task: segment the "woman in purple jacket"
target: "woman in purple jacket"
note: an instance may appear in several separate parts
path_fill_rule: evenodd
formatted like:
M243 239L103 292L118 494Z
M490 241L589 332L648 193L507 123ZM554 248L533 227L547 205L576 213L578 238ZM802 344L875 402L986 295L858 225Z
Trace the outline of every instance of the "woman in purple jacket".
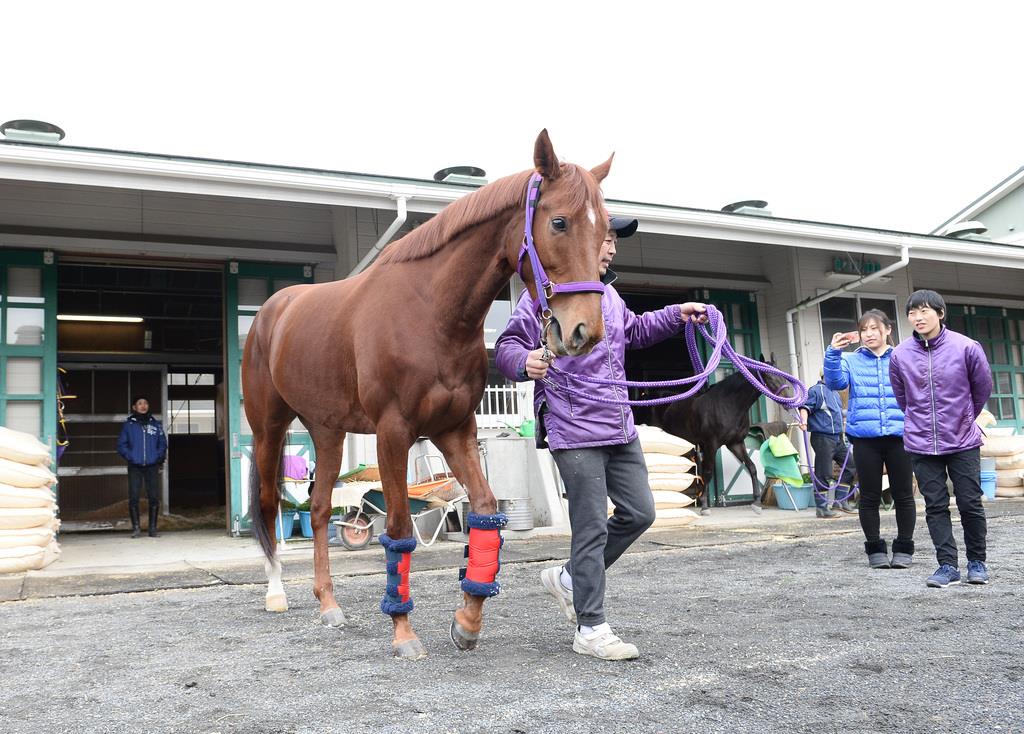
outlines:
M516 381L535 380L534 403L539 441L546 440L567 491L572 538L569 563L544 570L541 575L542 583L571 622L579 622L572 647L576 653L612 660L637 658L638 648L617 638L606 621L604 609L605 571L655 521L655 507L630 407L578 399L563 391L550 389L540 381L548 376L548 362L540 345L540 326L529 295L525 292L496 346L496 366L508 378ZM706 306L692 302L635 315L611 285L616 275L608 268L616 252L617 238L631 236L639 226L635 219L612 218L601 254L600 273L606 288L601 302L606 336L589 354L579 357L558 357L559 367L566 372L610 379L625 379L625 350L648 347L679 333L687 319L702 320ZM588 392L621 400L627 398L626 389L610 386L587 385ZM616 509L609 519L607 505L609 498Z
M952 531L946 478L951 480L962 523L968 563L967 582L978 584L988 583L989 575L985 564L987 526L980 485L980 448L983 434L975 421L991 395L992 385L991 370L983 350L977 342L947 328L943 323L946 308L944 299L933 290L917 290L911 296L905 307L915 335L895 348L890 363L890 376L896 399L905 414L904 442L911 459L920 491L925 500L927 525L935 547L939 568L926 582L929 587L943 588L960 582L956 543Z

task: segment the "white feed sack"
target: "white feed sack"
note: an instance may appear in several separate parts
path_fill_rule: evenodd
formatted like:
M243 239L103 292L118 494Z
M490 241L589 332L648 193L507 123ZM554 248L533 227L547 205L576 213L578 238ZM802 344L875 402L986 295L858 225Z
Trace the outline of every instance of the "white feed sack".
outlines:
M39 441L36 437L26 433L0 426L0 457L17 463L30 465L43 464L49 465L51 461L51 452L49 447Z
M16 573L31 570L37 570L43 567L47 548L35 546L24 546L26 547L0 548L0 574L9 573Z
M995 429L989 429L989 435L985 436L981 451L981 456L992 457L1009 457L1024 453L1024 436L1006 435L991 435Z
M635 426L637 431L642 450L646 454L663 454L683 457L694 449L694 445L688 441L668 433L660 428L643 424Z
M53 491L47 487L17 487L6 484L0 483L0 512L7 508L53 507L55 503Z
M676 492L682 492L689 488L696 480L695 474L691 473L667 472L653 472L649 470L648 478L650 486L652 490L662 490Z
M0 458L0 483L17 487L33 488L38 487L50 487L56 484L57 478L47 467L39 464L24 464L4 458Z

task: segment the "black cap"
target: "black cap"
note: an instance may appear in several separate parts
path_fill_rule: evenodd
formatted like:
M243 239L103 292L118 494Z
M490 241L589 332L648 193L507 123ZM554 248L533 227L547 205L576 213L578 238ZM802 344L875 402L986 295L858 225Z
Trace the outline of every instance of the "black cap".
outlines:
M639 224L637 219L624 217L609 217L609 229L615 230L618 238L627 238L633 235L637 230Z

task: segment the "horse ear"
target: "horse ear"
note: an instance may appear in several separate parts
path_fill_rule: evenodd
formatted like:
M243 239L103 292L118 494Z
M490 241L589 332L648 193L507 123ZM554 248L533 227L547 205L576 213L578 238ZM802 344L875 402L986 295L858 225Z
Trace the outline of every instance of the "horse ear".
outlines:
M759 353L758 361L764 363L766 362L765 357L763 354L764 353Z
M540 132L535 143L534 160L536 171L541 174L544 178L550 181L557 179L560 174L559 162L554 150L546 128Z
M614 151L609 158L603 163L590 170L593 175L600 184L608 175L614 156Z
M769 363L774 366L777 366L777 363L776 358L774 352L771 352L770 357L770 361Z

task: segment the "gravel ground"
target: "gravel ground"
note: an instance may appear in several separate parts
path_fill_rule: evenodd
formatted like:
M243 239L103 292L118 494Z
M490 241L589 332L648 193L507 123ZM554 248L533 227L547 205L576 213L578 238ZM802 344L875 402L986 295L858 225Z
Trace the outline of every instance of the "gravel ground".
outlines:
M993 584L934 590L923 585L934 566L923 518L918 522L919 566L907 571L871 571L866 567L859 532L821 533L823 522L777 535L773 540L685 548L669 547L625 556L610 572L607 606L615 630L641 648L640 660L615 664L582 657L571 651L571 629L538 584L542 564L508 564L502 569L503 594L488 603L484 639L476 652L460 654L447 640L447 627L459 596L453 572L424 571L413 574L414 622L431 656L411 664L389 658L390 622L377 611L384 576L339 577L335 584L351 624L342 631L319 627L309 581L286 584L293 609L281 616L262 612L263 586L248 585L0 603L0 730L5 734L75 732L669 732L787 732L1019 732L1024 730L1024 603L1024 505L990 515L989 540Z

